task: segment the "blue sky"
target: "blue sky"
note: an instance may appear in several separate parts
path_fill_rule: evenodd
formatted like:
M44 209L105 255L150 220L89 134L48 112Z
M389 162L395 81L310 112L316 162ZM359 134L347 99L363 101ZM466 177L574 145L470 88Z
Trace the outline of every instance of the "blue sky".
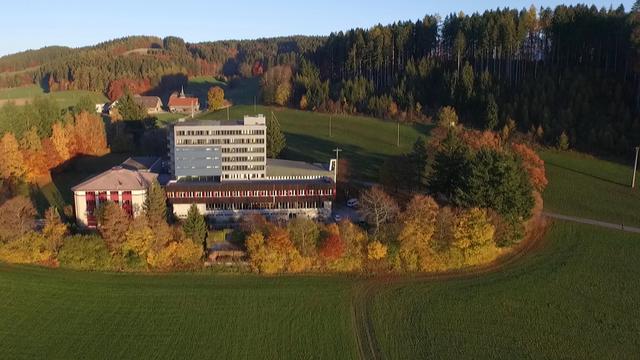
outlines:
M83 46L128 35L156 35L162 37L169 35L179 36L190 42L227 39L241 39L299 34L308 35L327 35L332 31L344 30L356 27L369 27L378 23L386 24L399 20L415 20L427 14L436 14L444 15L462 10L466 13L507 6L520 9L531 5L532 1L513 0L505 2L493 0L484 1L462 0L455 1L407 0L353 0L241 1L215 1L171 0L142 1L130 0L90 1L21 0L4 3L0 18L0 55L51 45ZM617 7L621 2L628 10L634 0L615 1L590 0L598 7ZM564 1L546 0L533 3L536 7L545 6L555 7L559 3L572 4L586 1Z

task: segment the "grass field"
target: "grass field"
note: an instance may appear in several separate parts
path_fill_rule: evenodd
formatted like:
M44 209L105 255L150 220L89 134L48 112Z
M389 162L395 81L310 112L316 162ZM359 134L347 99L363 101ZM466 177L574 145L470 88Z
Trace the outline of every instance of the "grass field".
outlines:
M198 358L229 358L298 359L307 358L346 359L356 357L349 310L349 281L333 278L261 278L253 276L210 276L206 274L136 275L100 274L0 265L0 341L3 359L34 358L60 359L81 358L87 359Z
M57 102L60 107L64 108L75 105L82 96L91 96L96 103L106 102L107 100L103 94L96 92L80 90L57 91L46 93L44 91L40 86L34 85L21 87L0 89L0 106L8 101L14 101L17 105L21 105L37 96L49 97Z
M436 283L417 283L387 289L373 299L373 318L375 333L385 358L419 359L434 358L471 359L492 358L515 359L531 358L624 359L637 358L640 347L640 279L637 275L640 271L640 236L615 231L559 222L554 225L547 237L546 247L508 270L465 280L454 280Z
M230 118L240 118L246 114L262 113L268 116L275 114L286 137L287 147L281 156L287 159L327 163L335 154L332 150L338 147L342 149L341 158L348 160L352 175L355 179L374 181L378 180L380 166L388 156L395 155L409 151L418 136L427 136L430 127L423 125L400 125L400 147L396 147L397 135L397 124L365 116L333 116L331 123L332 131L329 137L329 114L325 114L282 108L275 108L260 106L242 105L232 107L229 114ZM197 118L206 119L226 119L227 114L226 110L201 114Z
M360 280L341 277L266 277L196 273L147 275L79 272L0 264L0 339L4 358L212 358L307 358L344 359L357 357L355 335L350 302ZM581 225L557 222L546 237L546 246L501 271L472 278L440 281L401 281L397 284L382 282L378 293L372 297L372 324L379 348L386 358L594 358L634 358L640 345L640 315L639 236Z
M625 165L598 159L586 155L570 152L560 152L548 150L541 153L545 162L549 184L544 194L545 210L554 212L612 222L640 226L640 192L638 188L630 189L633 163Z

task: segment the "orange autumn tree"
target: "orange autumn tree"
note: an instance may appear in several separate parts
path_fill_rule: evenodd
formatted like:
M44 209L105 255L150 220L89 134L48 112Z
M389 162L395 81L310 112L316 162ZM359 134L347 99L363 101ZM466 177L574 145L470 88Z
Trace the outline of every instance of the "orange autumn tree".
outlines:
M548 183L544 166L544 162L535 151L526 145L525 144L513 143L511 147L513 151L521 160L524 168L527 172L534 188L539 192L543 192Z
M24 159L22 154L20 151L18 142L13 134L14 133L7 132L0 139L0 154L2 154L2 161L0 161L0 177L5 178L15 177L19 178L25 175L26 170L24 166Z
M77 151L82 154L101 156L109 151L107 143L105 128L103 121L99 116L85 112L82 112L75 117L75 122L74 133L77 146Z
M323 243L319 251L320 256L327 260L335 260L339 258L343 255L345 249L345 245L342 239L339 234L333 233L328 236Z

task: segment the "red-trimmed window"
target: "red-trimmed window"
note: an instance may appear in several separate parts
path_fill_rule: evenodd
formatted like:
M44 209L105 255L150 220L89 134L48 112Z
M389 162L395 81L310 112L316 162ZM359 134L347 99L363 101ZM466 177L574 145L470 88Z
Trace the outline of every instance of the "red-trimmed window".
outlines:
M111 192L110 193L110 200L115 203L119 203L120 198L119 197L119 193L117 191L113 191Z

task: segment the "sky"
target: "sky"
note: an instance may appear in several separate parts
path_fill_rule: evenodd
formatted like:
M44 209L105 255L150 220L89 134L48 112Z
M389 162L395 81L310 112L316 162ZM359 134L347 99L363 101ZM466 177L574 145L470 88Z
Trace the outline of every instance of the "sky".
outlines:
M458 0L313 0L282 1L272 0L248 1L239 0L233 1L156 0L152 1L126 0L99 1L85 0L58 1L54 0L22 0L7 2L0 13L0 56L25 50L54 45L79 47L129 35L179 36L188 42L196 42L229 39L248 39L292 35L327 35L333 31L347 30L356 27L368 28L376 24L386 24L401 20L417 20L428 14L439 14L443 16L461 11L467 13L500 7L527 8L532 4L552 8L559 4L587 3L606 8L623 4L628 11L634 0L613 0L567 1L545 0L536 1Z

